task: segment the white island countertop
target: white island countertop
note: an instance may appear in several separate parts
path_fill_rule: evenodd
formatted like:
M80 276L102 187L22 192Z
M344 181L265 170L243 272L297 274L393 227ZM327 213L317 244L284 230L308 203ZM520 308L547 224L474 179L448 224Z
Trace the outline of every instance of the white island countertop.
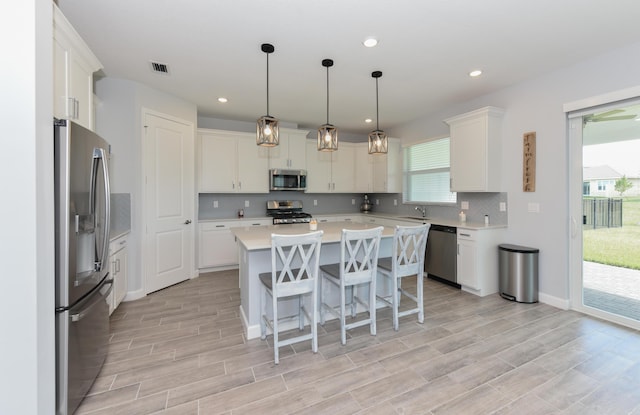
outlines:
M279 225L236 227L230 229L239 242L249 251L254 250L271 249L271 234L298 234L311 232L309 224L284 224ZM340 241L342 229L362 230L375 228L381 226L376 224L352 222L328 222L318 224L316 229L324 231L322 239L322 243L335 243ZM394 227L384 227L382 237L392 237L394 233Z

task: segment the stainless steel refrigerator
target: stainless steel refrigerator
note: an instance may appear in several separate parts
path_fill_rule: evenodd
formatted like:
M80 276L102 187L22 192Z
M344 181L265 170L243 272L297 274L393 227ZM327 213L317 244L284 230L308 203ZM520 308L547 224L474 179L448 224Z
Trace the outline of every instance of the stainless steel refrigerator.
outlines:
M109 312L106 300L112 288L108 255L110 216L110 193L108 164L109 144L93 132L71 121L55 120L54 136L56 215L56 382L57 388L56 413L60 415L73 414L97 377L106 356L109 332Z

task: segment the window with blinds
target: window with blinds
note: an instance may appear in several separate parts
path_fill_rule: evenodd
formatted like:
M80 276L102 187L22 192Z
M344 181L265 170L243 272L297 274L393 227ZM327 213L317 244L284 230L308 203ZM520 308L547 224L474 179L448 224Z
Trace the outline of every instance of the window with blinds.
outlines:
M450 192L450 155L449 138L447 137L411 145L404 148L403 195L404 202L433 203L456 203L456 192Z

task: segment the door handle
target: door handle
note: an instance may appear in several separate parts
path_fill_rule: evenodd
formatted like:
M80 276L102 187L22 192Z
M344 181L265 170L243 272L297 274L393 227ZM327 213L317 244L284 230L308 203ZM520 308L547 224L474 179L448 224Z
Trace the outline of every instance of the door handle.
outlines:
M183 223L187 225L192 223L192 221L188 219Z

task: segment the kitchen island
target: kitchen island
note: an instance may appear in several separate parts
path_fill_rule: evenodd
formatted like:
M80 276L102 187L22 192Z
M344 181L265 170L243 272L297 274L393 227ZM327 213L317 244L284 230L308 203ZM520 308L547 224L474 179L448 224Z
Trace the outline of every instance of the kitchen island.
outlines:
M240 312L247 339L260 337L261 299L261 284L258 277L260 273L271 271L271 234L297 234L310 232L309 224L275 225L231 228L238 244L239 262L239 279L241 298ZM320 261L320 265L339 262L340 258L340 242L342 229L370 229L380 226L375 224L348 222L333 222L318 224L318 229L324 232L322 242ZM394 232L394 227L385 226L383 230L379 255L381 257L390 256ZM294 313L297 302L291 301L290 303L282 302L283 315L290 315ZM379 286L385 280L378 278L379 292L389 288ZM283 330L294 327L294 321L290 327L286 325L281 326ZM337 301L329 298L330 302Z

